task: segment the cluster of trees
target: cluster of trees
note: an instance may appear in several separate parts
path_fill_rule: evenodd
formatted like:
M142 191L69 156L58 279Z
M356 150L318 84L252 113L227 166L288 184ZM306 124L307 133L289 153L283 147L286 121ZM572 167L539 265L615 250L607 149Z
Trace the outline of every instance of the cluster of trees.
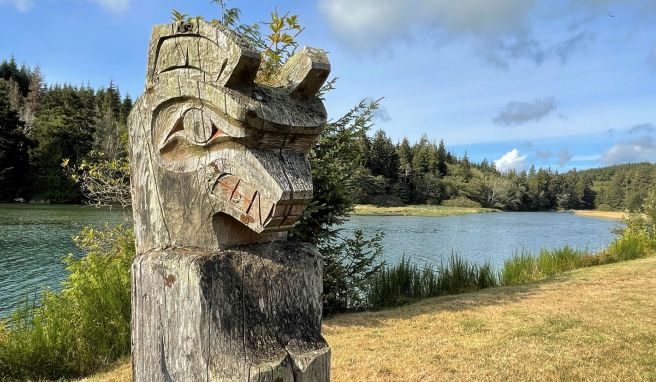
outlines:
M363 127L335 144L349 143L348 182L342 181L343 188L331 187L332 198L345 198L344 191L356 203L368 203L380 205L419 204L437 204L492 207L507 210L536 210L600 208L633 210L641 207L648 189L656 187L656 165L647 163L621 165L581 171L572 170L562 173L549 169L531 167L529 171L501 173L487 160L477 163L471 162L466 154L460 157L448 151L443 141L436 143L424 135L412 145L407 138L396 144L380 129L370 138L362 120L350 120ZM0 62L0 201L10 201L17 198L58 202L79 202L85 199L94 199L94 189L81 188L72 181L71 170L81 163L106 163L105 170L113 173L127 168L127 117L132 107L132 100L129 95L123 97L115 84L96 90L86 86L57 85L47 86L38 67L18 66L13 58ZM355 109L357 117L368 106L363 104ZM62 167L62 162L67 159L71 166L67 172ZM123 173L117 179L127 179ZM319 145L314 152L322 152ZM321 166L335 166L323 162Z
M412 145L406 138L395 145L383 130L378 130L373 137L361 136L362 157L358 158L356 202L383 205L414 204L441 204L467 206L479 206L511 210L589 209L601 206L617 209L635 209L640 207L649 187L656 187L656 166L649 163L617 166L591 170L579 171L574 169L563 173L547 168L535 169L534 165L527 171L502 173L495 168L494 164L484 160L480 163L472 163L466 153L460 158L445 148L444 141L432 142L425 135Z
M9 201L17 198L41 200L55 202L78 202L82 200L82 193L62 167L63 159L69 159L71 163L78 163L86 158L95 157L107 159L126 157L127 117L132 107L132 99L128 96L122 97L118 88L112 83L106 88L95 90L88 86L55 85L47 86L38 67L30 68L24 65L19 68L13 58L0 62L0 201Z
M602 209L612 209L629 210L633 211L641 209L650 191L656 190L656 164L650 163L638 163L634 164L624 164L581 171L594 180L596 194L595 203L596 207Z

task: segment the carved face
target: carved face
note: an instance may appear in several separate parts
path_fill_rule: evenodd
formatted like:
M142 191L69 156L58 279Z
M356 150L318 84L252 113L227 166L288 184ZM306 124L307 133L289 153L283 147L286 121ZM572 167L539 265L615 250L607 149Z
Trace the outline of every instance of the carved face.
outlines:
M143 250L170 245L203 247L264 241L283 236L296 222L312 197L311 175L307 155L326 121L326 111L316 93L328 76L329 64L323 51L307 48L294 55L267 86L254 82L260 61L259 53L231 32L201 21L155 26L151 41L146 91L136 103L129 120L134 214L138 247Z

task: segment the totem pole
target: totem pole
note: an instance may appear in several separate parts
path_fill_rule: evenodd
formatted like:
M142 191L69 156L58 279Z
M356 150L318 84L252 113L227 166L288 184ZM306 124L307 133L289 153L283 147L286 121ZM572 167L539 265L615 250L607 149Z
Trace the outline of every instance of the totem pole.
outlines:
M317 95L331 68L323 50L306 48L292 56L266 85L255 81L261 60L260 53L234 31L199 20L154 26L149 49L145 91L136 103L129 118L132 195L137 254L132 266L132 352L134 381L329 381L331 350L321 334L321 314L322 272L320 256L314 248L306 244L286 241L287 231L297 222L312 197L311 174L307 154L317 139L326 120L326 110Z

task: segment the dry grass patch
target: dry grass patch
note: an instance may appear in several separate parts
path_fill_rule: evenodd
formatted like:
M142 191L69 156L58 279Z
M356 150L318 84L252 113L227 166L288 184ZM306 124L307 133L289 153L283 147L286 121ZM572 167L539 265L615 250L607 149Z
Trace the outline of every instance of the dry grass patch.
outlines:
M435 381L448 380L469 381L582 380L633 381L656 380L656 258L652 258L575 271L563 277L519 287L502 287L465 295L435 298L397 309L371 313L344 315L328 320L324 326L325 335L333 349L333 381Z
M449 216L488 212L498 212L498 210L489 208L475 207L456 207L429 205L411 205L399 207L380 207L373 205L356 205L353 214L358 215L385 216L428 216L432 217Z
M588 210L587 210L575 210L574 213L578 216L596 218L614 220L625 220L631 215L627 212L615 211Z
M520 286L494 288L468 294L428 299L408 306L383 311L335 316L324 323L324 333L332 348L332 381L558 381L656 381L656 256L644 259L578 270L546 281ZM116 372L89 378L89 382L130 381L129 363L125 362Z

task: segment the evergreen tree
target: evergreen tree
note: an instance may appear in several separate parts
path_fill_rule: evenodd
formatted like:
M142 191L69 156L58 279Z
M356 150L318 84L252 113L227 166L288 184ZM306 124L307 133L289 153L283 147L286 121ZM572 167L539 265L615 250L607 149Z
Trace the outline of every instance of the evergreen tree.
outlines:
M9 88L8 83L5 79L0 79L0 201L11 200L20 196L23 191L22 189L25 185L29 159L28 155L29 141L23 133L22 128L23 123L19 120L18 113L14 110L12 110L9 99Z
M471 168L471 164L468 157L467 153L466 151L460 163L460 176L465 180L463 181L468 182L473 176L472 170Z
M427 136L424 134L417 143L413 146L412 151L412 170L415 177L421 176L429 172L430 152L430 144Z
M81 196L80 192L64 174L61 167L62 161L67 159L76 164L89 153L93 145L94 122L93 111L86 108L80 90L68 85L51 87L43 96L41 107L35 118L35 126L33 135L38 144L32 152L36 175L34 189L40 197L54 201L63 202L78 201Z
M411 178L412 174L412 165L413 161L412 150L409 143L407 137L404 137L402 141L397 148L397 155L399 159L399 167L398 172L400 176L404 183L409 182Z
M377 130L371 143L370 151L368 155L367 167L369 168L374 176L383 176L392 182L396 182L399 163L399 157L396 151L395 147L390 138L387 137L384 131Z
M445 148L444 141L440 140L439 146L437 150L437 170L438 174L442 177L446 176L448 171L447 164L447 152Z

